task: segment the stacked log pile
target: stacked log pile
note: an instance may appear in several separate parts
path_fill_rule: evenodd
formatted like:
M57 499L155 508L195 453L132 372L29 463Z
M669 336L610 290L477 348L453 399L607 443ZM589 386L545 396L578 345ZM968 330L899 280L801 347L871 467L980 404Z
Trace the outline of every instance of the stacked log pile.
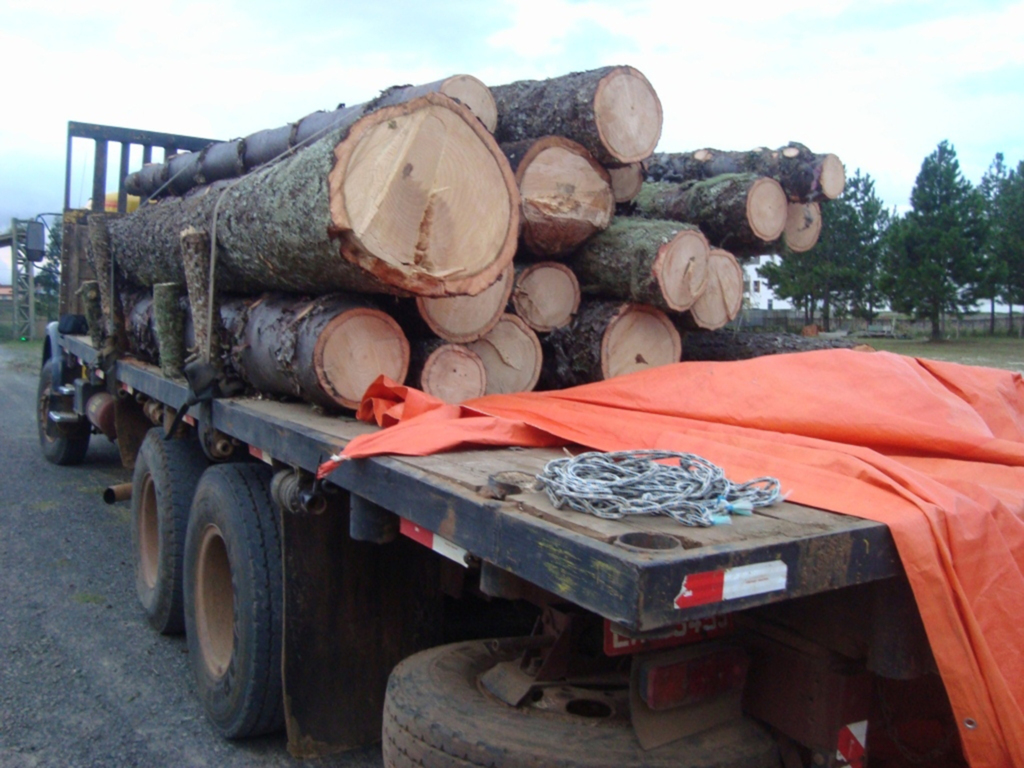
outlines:
M186 353L244 381L254 391L300 399L330 410L355 408L366 386L382 373L454 403L485 394L570 386L679 361L685 332L719 328L736 317L742 302L742 271L735 257L765 250L782 238L793 251L812 246L821 223L817 205L842 191L842 166L833 155L815 155L801 145L743 153L652 154L662 131L662 110L654 88L639 71L624 65L490 88L466 74L419 86L395 86L366 104L311 114L296 122L145 167L127 179L129 191L153 198L134 213L97 222L93 256L103 275L115 264L116 288L99 280L100 298L120 336L137 356L160 361L168 373L179 373Z

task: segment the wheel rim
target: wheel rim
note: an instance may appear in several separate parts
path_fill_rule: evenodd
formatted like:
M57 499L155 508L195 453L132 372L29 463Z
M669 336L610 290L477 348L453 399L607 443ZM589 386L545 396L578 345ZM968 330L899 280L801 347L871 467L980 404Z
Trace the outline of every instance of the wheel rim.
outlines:
M221 678L225 673L230 663L234 647L234 593L232 584L230 563L223 535L216 525L208 524L203 531L199 548L195 595L196 625L200 650L205 666L213 678Z
M147 588L152 589L156 586L159 560L159 529L155 486L151 473L146 473L143 482L142 493L138 511L139 558L140 572Z

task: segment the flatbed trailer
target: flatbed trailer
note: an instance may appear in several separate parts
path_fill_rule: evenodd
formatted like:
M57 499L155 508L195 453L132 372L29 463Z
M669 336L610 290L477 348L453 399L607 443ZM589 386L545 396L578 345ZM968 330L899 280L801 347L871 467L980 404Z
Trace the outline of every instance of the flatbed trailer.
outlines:
M81 461L91 431L115 435L126 467L136 467L132 486L111 497L131 497L138 588L148 619L161 631L187 630L197 685L213 723L228 737L252 735L286 725L291 753L306 758L383 741L387 766L545 765L864 766L869 744L875 765L905 765L909 755L936 765L960 765L954 724L893 539L886 525L782 501L726 525L690 528L664 516L607 520L553 506L533 480L562 450L509 448L345 461L320 482L313 478L324 460L373 426L297 403L250 396L195 401L187 383L127 354L102 354L88 336L62 332L52 323L44 346L38 415L42 449L55 464ZM87 274L83 221L98 210L66 214L61 307L72 307L75 288ZM175 610L149 597L162 581ZM243 538L245 558L262 563L254 572L236 558ZM108 412L104 420L89 405L95 395ZM217 505L236 507L226 519Z

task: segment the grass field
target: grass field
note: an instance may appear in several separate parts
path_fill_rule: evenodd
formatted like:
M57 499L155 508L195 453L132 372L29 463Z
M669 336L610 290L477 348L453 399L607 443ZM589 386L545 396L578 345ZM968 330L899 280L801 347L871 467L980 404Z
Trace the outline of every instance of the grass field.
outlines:
M914 340L904 340L871 338L862 340L878 350L883 350L911 356L1003 369L1024 373L1024 340L1002 337L967 337L959 339L937 342Z

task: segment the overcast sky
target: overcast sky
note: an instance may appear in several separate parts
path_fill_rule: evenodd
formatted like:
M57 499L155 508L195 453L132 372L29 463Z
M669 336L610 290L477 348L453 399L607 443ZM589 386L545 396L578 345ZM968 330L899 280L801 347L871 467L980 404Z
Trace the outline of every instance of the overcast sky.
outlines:
M684 2L680 0L396 0L187 3L170 0L41 3L37 0L0 0L0 49L3 53L3 116L0 120L0 230L6 230L11 217L29 217L62 207L67 120L227 139L288 122L316 110L364 101L391 84L427 82L465 71L491 85L613 64L630 64L642 70L658 91L665 113L659 151L679 151L706 147L738 149L800 141L817 151L837 153L851 174L858 167L874 176L880 196L891 206L905 207L922 160L944 138L954 143L965 175L975 184L999 150L1014 167L1024 156L1024 2L946 2L935 0L805 0ZM82 145L73 167L72 206L83 205L90 194L91 148ZM0 252L0 283L9 282L9 252Z

